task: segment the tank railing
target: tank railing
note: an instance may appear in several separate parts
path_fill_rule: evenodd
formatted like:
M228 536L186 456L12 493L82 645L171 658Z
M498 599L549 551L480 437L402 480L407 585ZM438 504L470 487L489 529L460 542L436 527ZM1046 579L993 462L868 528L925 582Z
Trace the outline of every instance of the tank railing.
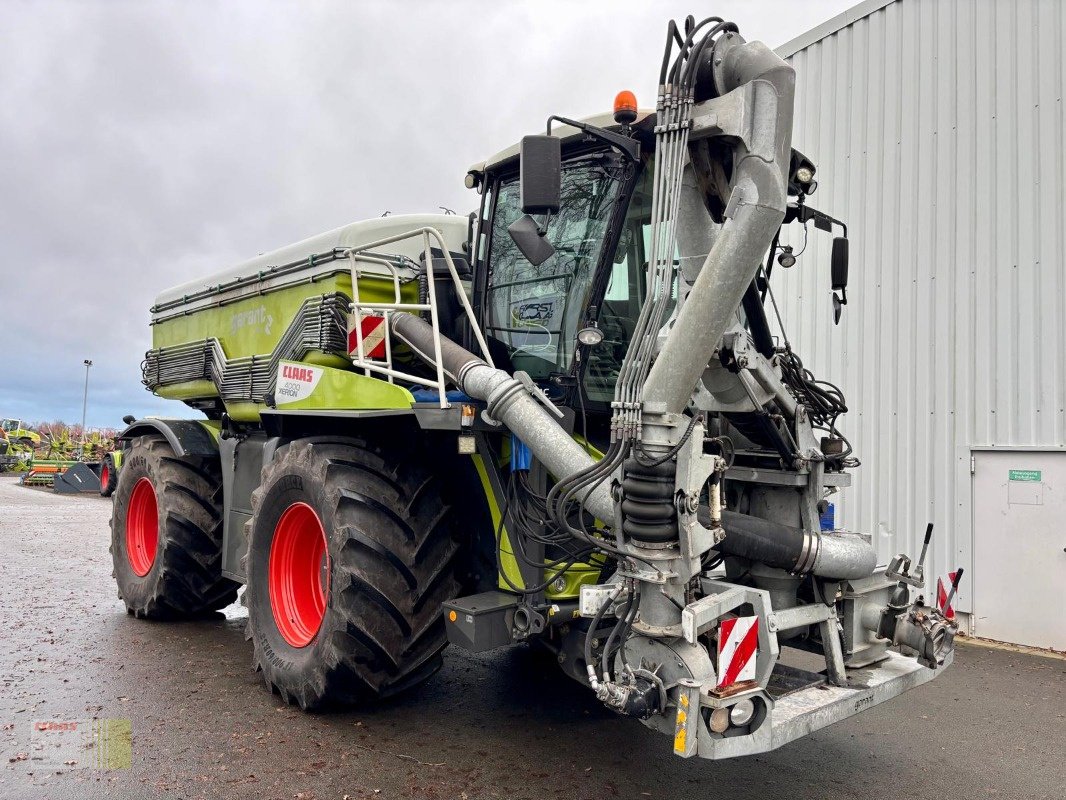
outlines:
M383 375L392 383L398 379L437 390L440 408L450 407L446 394L447 383L441 357L441 337L437 304L432 246L434 239L442 254L459 301L465 313L474 337L486 362L494 366L487 345L443 236L438 230L432 227L422 227L346 250L344 254L352 263L353 299L351 305L352 319L350 323L355 334L356 348L350 355L354 366L368 376L373 373ZM432 361L436 371L436 380L411 374L395 368L392 359L392 352L390 314L396 311L429 313L433 334L433 348ZM395 262L373 251L378 248L421 235L423 242L428 293L427 302L405 302L402 297L400 276ZM392 278L394 293L393 303L361 299L359 283L360 263L371 263L385 266ZM384 359L368 358L362 324L364 315L369 316L381 316L384 327Z

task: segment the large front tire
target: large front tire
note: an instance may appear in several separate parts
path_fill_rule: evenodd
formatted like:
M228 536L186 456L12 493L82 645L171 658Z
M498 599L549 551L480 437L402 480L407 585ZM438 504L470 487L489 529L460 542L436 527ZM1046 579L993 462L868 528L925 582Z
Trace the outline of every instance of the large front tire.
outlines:
M435 478L422 461L397 446L394 453L355 440L305 439L289 444L264 469L262 484L253 494L246 570L247 636L253 643L253 663L270 689L305 710L351 705L396 693L429 678L441 665L440 652L447 643L440 604L457 595L456 558L458 551L449 513Z
M129 614L145 619L169 619L195 617L230 605L236 598L237 584L221 575L222 539L221 480L218 460L188 456L179 458L162 436L143 436L135 439L117 481L113 502L111 554L120 597L125 603Z

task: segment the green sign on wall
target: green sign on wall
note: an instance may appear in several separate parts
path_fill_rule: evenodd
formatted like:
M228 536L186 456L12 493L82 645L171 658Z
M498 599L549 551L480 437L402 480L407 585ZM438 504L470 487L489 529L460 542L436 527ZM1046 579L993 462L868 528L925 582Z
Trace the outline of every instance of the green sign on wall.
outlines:
M1031 470L1011 469L1009 472L1009 481L1034 482L1042 482L1042 470Z

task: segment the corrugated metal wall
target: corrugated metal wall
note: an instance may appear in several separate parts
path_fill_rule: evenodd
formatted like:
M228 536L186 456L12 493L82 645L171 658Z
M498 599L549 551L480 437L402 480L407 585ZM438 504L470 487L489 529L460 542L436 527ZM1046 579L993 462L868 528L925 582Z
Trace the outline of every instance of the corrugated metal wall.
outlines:
M882 559L902 550L916 555L927 520L938 528L931 566L934 577L959 564L970 567L972 538L969 451L970 446L1066 446L1066 222L1063 89L1066 79L1066 5L1059 0L897 0L790 55L799 77L794 145L818 165L819 188L810 204L848 222L851 241L850 301L838 328L832 325L829 280L830 237L812 227L806 252L793 270L776 269L775 289L792 342L816 376L840 383L852 410L842 424L863 463L838 505L838 519L851 529L872 531ZM970 609L970 587L964 582L960 608ZM799 250L803 236L789 235Z

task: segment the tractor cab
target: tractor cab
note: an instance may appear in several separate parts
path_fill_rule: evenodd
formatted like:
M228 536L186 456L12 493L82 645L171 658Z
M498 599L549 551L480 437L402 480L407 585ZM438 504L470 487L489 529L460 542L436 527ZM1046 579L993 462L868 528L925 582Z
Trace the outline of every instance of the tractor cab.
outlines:
M478 265L474 286L475 309L495 358L512 371L524 371L559 404L585 408L592 428L608 419L615 382L644 298L651 223L654 112L641 111L632 125L620 126L607 114L578 123L610 132L623 131L635 146L627 153L570 124L558 127L555 134L562 144L558 172L558 210L533 217L543 241L537 253L524 252L520 229L530 221L523 198L523 177L519 146L510 148L470 171L467 184L478 189L483 197L475 239Z

